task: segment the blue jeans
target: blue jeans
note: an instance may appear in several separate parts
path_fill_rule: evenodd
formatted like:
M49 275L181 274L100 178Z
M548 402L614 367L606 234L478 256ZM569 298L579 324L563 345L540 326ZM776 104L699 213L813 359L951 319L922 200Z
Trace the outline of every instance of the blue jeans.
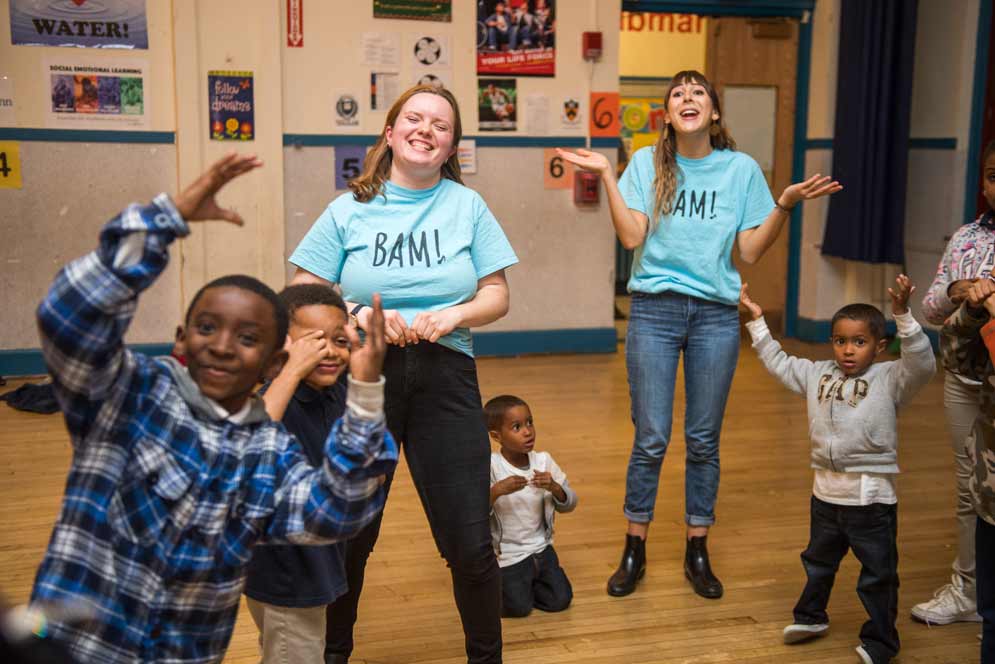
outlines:
M526 617L534 607L548 612L557 612L565 610L573 598L572 587L561 566L553 546L549 546L539 553L531 555L516 564L501 569L502 581L502 615L506 617Z
M685 472L686 522L689 526L710 526L715 522L714 508L719 482L719 438L725 407L739 353L739 323L737 307L673 293L650 294L633 293L626 345L626 357L635 437L628 467L624 513L629 522L644 523L652 522L661 466L671 437L673 403L677 369L682 351L684 355L686 468Z

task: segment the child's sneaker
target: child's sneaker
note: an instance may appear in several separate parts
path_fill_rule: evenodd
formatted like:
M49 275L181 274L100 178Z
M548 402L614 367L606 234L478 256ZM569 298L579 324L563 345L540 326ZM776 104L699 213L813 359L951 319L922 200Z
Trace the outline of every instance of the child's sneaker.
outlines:
M927 624L944 625L959 621L972 622L981 622L981 618L976 611L976 603L964 591L963 580L956 574L951 577L951 583L945 585L936 592L931 600L915 605L911 611L911 615L916 619Z
M829 627L828 623L814 624L801 624L795 623L784 628L783 633L783 642L786 644L793 644L798 643L823 636L828 632Z
M859 645L861 646L856 647L856 652L861 660L862 664L874 664L873 660L869 654L866 650L863 645Z

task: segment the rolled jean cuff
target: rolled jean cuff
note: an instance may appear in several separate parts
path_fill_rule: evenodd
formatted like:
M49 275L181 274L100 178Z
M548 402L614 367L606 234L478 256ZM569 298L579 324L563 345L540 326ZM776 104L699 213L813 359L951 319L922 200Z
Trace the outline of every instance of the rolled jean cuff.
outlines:
M653 511L645 512L633 512L624 507L623 512L627 520L634 523L647 524L653 521Z
M690 527L709 527L715 524L715 516L702 516L687 514L686 512L685 517L686 525Z

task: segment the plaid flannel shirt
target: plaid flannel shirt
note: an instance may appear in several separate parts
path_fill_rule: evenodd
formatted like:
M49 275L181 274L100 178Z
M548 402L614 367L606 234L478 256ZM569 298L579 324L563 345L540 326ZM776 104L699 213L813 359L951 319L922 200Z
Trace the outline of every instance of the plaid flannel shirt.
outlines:
M131 206L103 229L98 250L70 263L60 272L38 312L43 349L74 448L60 515L35 581L32 601L67 603L84 609L95 617L86 625L50 623L51 632L80 662L220 662L232 633L251 547L258 542L322 544L354 535L383 509L385 494L377 478L397 465L397 447L385 428L383 416L369 421L348 410L329 433L323 467L312 468L298 444L280 423L271 422L257 399L240 425L218 415L181 366L169 360L156 360L127 350L122 341L141 291L150 286L168 263L168 244L189 231L170 199L162 194L149 207Z

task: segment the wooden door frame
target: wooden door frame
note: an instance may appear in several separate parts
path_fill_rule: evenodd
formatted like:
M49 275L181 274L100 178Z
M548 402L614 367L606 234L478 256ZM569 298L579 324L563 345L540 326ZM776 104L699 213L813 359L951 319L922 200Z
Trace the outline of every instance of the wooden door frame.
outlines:
M812 18L815 0L714 0L683 1L653 0L622 0L622 11L702 14L707 16L782 17L798 19L799 25L795 100L796 115L792 151L792 182L798 182L804 179L808 126L808 114L812 37ZM788 260L785 305L785 335L791 337L796 336L798 324L798 305L801 258L802 216L801 206L796 206L790 217L788 245ZM981 0L990 7L992 0Z

